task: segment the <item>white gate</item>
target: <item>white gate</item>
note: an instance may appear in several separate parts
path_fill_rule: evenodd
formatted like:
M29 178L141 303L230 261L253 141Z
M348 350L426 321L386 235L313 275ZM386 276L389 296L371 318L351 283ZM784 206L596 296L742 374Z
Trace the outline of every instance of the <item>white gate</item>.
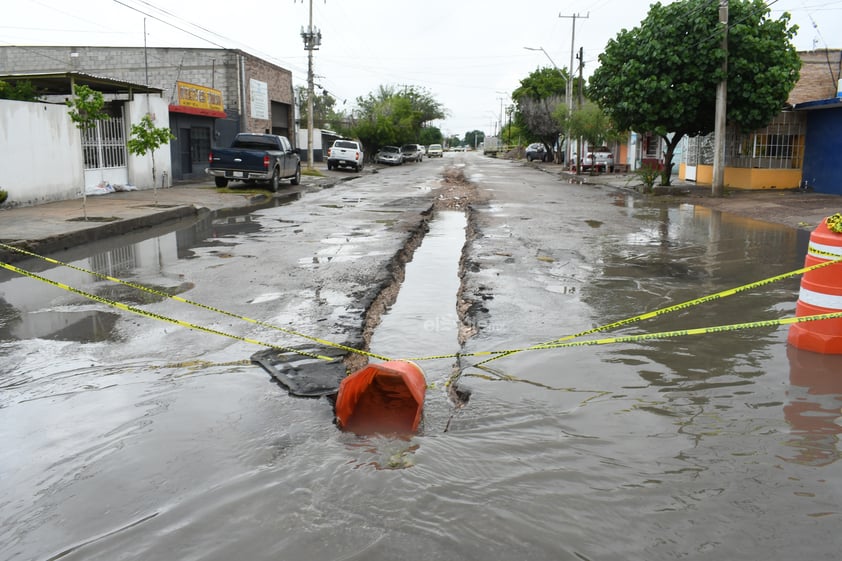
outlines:
M125 185L128 181L126 138L124 120L121 116L108 119L96 121L95 126L81 131L84 165L85 183L86 187L92 187L103 183L115 185Z

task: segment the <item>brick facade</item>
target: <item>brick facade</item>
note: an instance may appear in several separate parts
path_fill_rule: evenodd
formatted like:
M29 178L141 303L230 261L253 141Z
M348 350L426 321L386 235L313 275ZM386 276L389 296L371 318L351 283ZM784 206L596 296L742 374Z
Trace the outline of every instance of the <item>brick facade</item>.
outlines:
M837 81L840 77L840 70L842 70L842 49L816 51L798 52L802 62L799 80L786 101L791 105L812 101L835 98L837 91Z

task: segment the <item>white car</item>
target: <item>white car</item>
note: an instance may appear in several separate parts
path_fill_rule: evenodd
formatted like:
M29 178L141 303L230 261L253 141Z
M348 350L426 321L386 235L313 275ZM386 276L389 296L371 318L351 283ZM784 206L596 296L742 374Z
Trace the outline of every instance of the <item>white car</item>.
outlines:
M588 150L582 160L582 170L588 170L593 169L608 172L613 172L614 168L614 158L613 154L608 147L603 146L592 150Z
M429 158L438 157L440 158L443 157L443 149L441 144L431 144L427 149L427 155Z

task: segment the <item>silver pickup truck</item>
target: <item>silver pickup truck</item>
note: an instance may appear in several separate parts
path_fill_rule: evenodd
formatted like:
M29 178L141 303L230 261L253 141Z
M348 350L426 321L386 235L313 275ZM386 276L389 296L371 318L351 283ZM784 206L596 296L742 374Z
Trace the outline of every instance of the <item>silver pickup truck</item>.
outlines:
M327 163L328 170L340 167L340 166L351 167L357 172L361 171L364 165L364 153L363 148L360 142L352 140L341 139L334 141L333 145L328 149L327 156L328 156Z
M292 185L299 185L301 176L300 157L293 149L288 139L282 136L266 134L238 133L229 148L215 148L210 152L207 173L214 176L216 187L225 187L231 180L249 182L260 181L269 182L273 192L278 191L281 179L289 179Z

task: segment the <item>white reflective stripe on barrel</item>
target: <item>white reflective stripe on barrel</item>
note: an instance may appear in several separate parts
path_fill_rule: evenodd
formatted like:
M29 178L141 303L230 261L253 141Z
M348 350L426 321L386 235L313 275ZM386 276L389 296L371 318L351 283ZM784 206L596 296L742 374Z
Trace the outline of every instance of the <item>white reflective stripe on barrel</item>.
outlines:
M829 260L831 259L830 255L834 255L838 257L842 257L842 246L835 246L823 244L819 244L811 241L808 246L808 254L821 259Z
M842 310L842 296L838 295L831 295L817 292L806 289L802 286L799 293L799 300L805 303L813 306L825 308L833 310Z

